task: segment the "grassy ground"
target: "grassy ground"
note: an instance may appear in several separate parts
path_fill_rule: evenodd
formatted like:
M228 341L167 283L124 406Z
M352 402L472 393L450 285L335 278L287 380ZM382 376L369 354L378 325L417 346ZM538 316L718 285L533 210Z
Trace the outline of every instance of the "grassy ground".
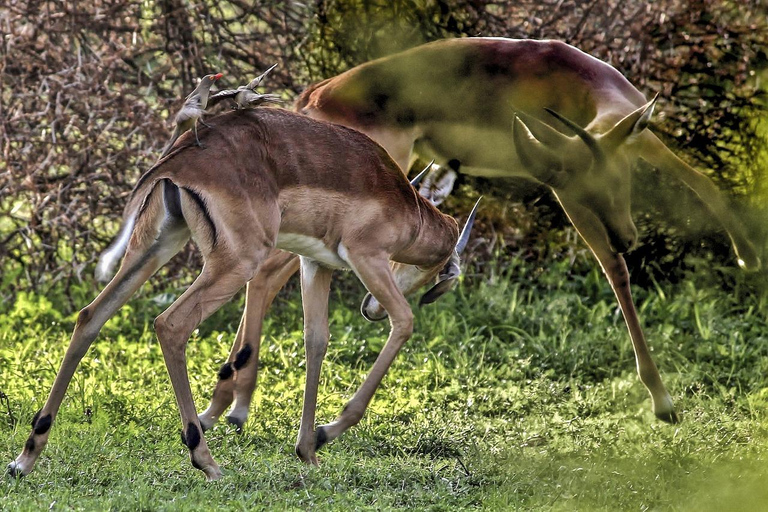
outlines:
M209 484L191 466L178 434L180 425L173 395L151 324L167 296L136 299L110 321L76 373L46 449L32 474L22 480L0 479L0 510L132 510L375 509L452 510L475 508L501 510L767 510L768 410L766 304L753 290L754 284L725 270L680 285L636 292L636 299L658 364L685 421L674 427L654 420L646 393L635 376L631 345L609 288L598 272L572 276L563 264L547 270L512 265L501 275L465 281L456 293L416 312L416 333L393 366L361 424L322 450L320 468L306 468L292 453L299 421L304 366L298 293L281 296L268 321L255 407L242 435L221 424L206 435L213 454L226 474L222 480ZM0 462L11 461L23 447L33 413L44 403L76 318L39 296L24 296L0 313L0 388L9 399L0 401ZM356 311L362 292L332 296L331 344L322 374L318 422L332 420L359 384L382 346L388 325L366 323ZM231 304L203 325L190 342L187 358L198 408L204 408L238 322L239 304ZM723 279L734 285L725 293L718 285Z

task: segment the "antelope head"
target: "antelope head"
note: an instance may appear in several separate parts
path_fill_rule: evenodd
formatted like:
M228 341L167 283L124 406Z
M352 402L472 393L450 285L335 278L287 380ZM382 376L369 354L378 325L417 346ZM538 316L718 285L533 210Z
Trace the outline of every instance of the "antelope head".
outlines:
M407 297L432 281L437 282L420 297L420 305L432 303L453 288L461 273L459 256L466 247L475 218L480 199L478 199L470 213L466 223L460 234L456 245L453 249L447 262L433 267L423 267L416 265L392 262L391 266L398 289ZM371 294L367 293L363 300L361 307L361 313L368 321L379 321L387 318L387 312ZM430 163L425 170L411 182L415 188L425 171L430 168Z
M520 161L536 179L552 188L561 201L577 204L589 210L598 219L605 229L610 244L617 253L627 252L633 248L637 238L637 231L630 214L630 180L631 162L624 150L628 144L647 127L656 99L654 99L623 118L603 133L594 134L553 110L545 110L575 135L570 136L546 123L520 113L513 118L513 136L515 148Z

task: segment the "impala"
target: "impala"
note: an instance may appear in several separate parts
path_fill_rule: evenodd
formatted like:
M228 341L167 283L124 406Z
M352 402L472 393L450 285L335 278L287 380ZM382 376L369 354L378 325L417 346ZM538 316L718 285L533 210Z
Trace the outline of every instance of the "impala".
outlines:
M681 420L652 360L631 295L629 274L622 254L635 245L637 233L630 214L631 166L639 157L684 182L700 199L730 235L740 266L757 269L760 261L738 218L734 216L711 181L677 157L647 127L655 102L647 99L613 67L567 44L556 41L513 40L500 38L470 38L438 41L355 67L340 75L308 87L297 101L296 108L307 116L349 126L368 135L386 148L402 170L407 171L414 147L438 157L451 168L474 175L498 178L525 177L548 186L602 267L618 300L632 341L639 377L650 393L655 416L673 424ZM294 256L276 253L248 285L246 310L233 347L248 343L258 347L262 320L272 299L300 264ZM218 382L209 408L200 415L203 426L210 427L234 400L228 420L241 427L246 418L256 377L255 369L237 377L237 384ZM229 359L235 361L235 347Z
M418 195L386 152L366 136L355 131L278 109L259 109L226 113L209 121L210 127L199 131L206 149L195 146L190 132L184 135L167 155L141 177L133 192L131 202L140 206L132 213L126 254L119 271L92 303L80 311L70 344L47 400L32 422L32 431L21 454L8 466L12 476L30 473L47 440L67 387L79 363L104 324L146 280L193 238L206 261L196 281L155 321L155 328L175 393L182 422L182 441L188 448L193 466L203 471L210 481L222 475L208 448L195 409L187 373L185 347L193 330L255 276L275 248L300 254L307 378L296 452L306 462L317 463L315 450L360 421L375 391L402 345L412 335L413 315L405 296L437 277L437 283L422 296L422 302L431 302L450 289L459 274L458 251L467 241L471 220L459 238L457 223ZM314 428L319 372L329 339L328 298L331 275L335 268L351 268L370 292L361 309L371 319L391 318L391 333L366 379L334 422ZM219 370L220 383L247 384L259 349L247 342L234 349L234 357Z

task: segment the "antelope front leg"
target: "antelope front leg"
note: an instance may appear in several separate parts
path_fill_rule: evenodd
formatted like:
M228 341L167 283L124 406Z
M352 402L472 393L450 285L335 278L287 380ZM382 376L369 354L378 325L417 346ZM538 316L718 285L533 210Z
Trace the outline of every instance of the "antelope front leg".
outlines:
M295 450L298 457L306 463L317 465L315 430L315 417L320 373L322 364L327 348L329 337L328 312L328 300L332 270L325 268L308 258L301 257L301 282L302 300L304 315L304 335L306 358L306 380L301 421Z
M235 400L235 404L227 416L227 420L241 431L247 418L258 374L259 362L259 352L263 322L267 310L279 291L293 274L298 270L299 258L291 253L280 251L274 251L247 285L245 308L238 331L227 361L219 371L218 378L209 407L199 415L200 424L204 430L211 428L226 409Z
M362 385L345 407L337 419L331 423L318 427L316 433L316 450L337 437L361 420L375 392L403 344L411 337L413 330L413 315L408 303L396 286L386 258L349 254L349 262L355 272L369 291L386 310L390 318L391 330L387 341Z
M631 295L629 274L623 257L611 250L604 229L597 218L590 212L577 204L568 202L558 197L568 216L601 265L605 274L609 281L621 308L631 339L636 359L637 371L640 379L651 395L653 411L657 418L669 423L678 423L681 419L675 410L673 402L662 381L657 368L651 356Z
M230 261L212 255L207 261L201 274L184 294L155 320L155 328L176 397L182 424L182 441L190 452L190 458L194 467L203 471L209 481L216 480L222 476L221 470L210 454L196 412L188 377L185 354L187 341L195 328L244 286L253 274L250 264L234 265Z

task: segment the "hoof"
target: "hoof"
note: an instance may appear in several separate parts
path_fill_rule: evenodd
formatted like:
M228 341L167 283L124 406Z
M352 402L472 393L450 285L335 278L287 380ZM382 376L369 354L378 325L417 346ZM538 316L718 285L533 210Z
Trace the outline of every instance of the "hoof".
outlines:
M295 447L295 452L297 456L300 460L308 465L319 467L319 463L316 454L314 452L307 456L306 457L298 446Z
M209 466L203 469L206 476L206 480L210 482L218 480L222 478L223 474L221 470L218 466Z
M227 422L236 427L236 431L239 433L242 433L245 420L243 420L233 416L226 416Z
M198 419L202 430L204 432L209 430L215 425L216 421L215 419L209 418L202 415L198 415Z
M655 414L658 419L670 424L679 424L682 420L682 416L677 413L674 409L668 411L655 413Z
M20 464L15 461L13 461L7 465L7 473L13 478L17 478L17 479L22 477L26 474Z

